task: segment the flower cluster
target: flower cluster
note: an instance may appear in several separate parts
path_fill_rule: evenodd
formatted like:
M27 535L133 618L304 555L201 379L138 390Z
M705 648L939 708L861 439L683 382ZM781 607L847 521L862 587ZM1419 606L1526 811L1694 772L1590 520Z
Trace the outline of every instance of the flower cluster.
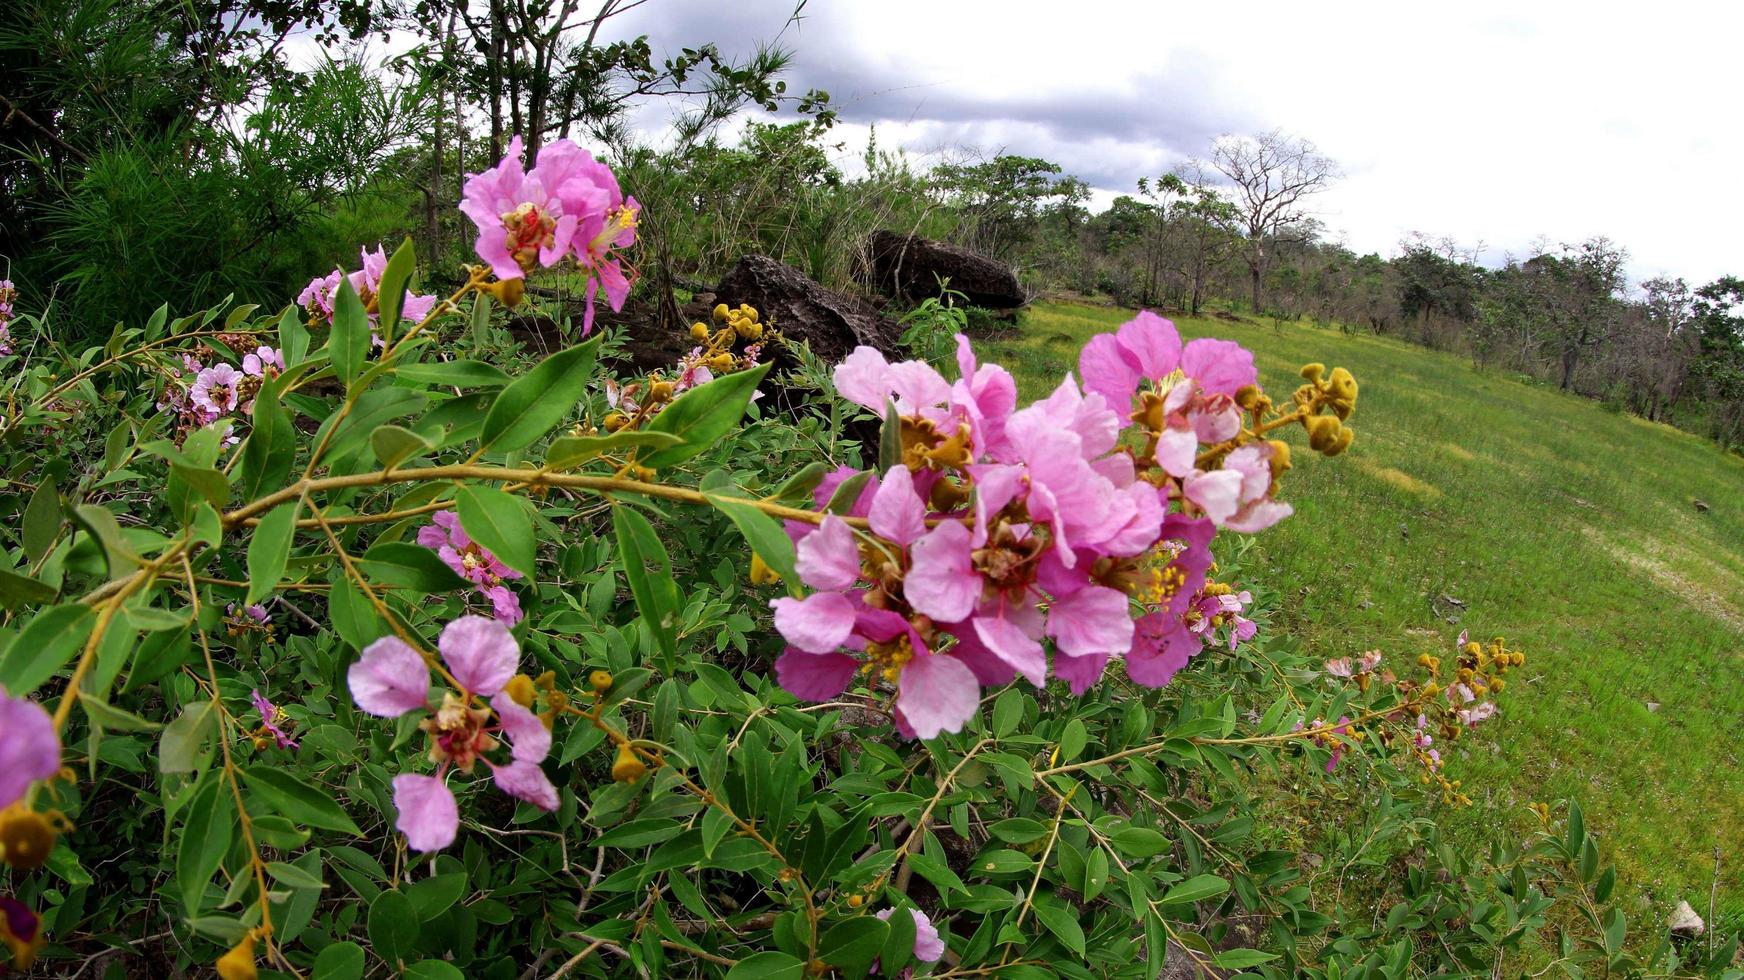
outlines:
M756 309L746 304L731 309L724 303L714 307L712 317L719 327L712 331L702 322L693 323L690 335L701 343L678 361L669 380L656 371L644 381L621 385L608 378L605 383L605 394L610 410L600 424L606 432L637 428L677 396L720 375L758 367L766 341L780 337L772 329L766 330ZM736 340L750 341L741 350L734 352Z
M384 247L378 246L373 252L365 248L360 252L361 268L349 273L336 269L324 276L313 278L297 297L297 304L307 312L312 322L331 324L338 290L342 279L348 280L364 308L372 325L372 347L379 348L386 346L379 329L379 288L389 259ZM408 291L403 300L400 311L400 320L417 323L429 316L439 302L437 296L412 293ZM390 324L387 329L390 337L397 325Z
M43 813L32 808L29 799L32 784L54 777L61 770L60 743L53 720L44 707L26 698L12 698L0 687L0 861L21 873L42 867L55 845L57 832L66 829L59 813ZM0 895L0 942L10 950L13 967L21 971L29 970L41 945L40 918L30 907L10 896Z
M518 280L539 267L552 267L571 255L587 282L583 335L592 331L595 295L602 287L613 311L621 310L632 285L616 253L635 242L639 204L623 194L612 171L568 139L560 139L540 147L534 167L524 167L522 138L515 136L504 159L495 168L467 177L460 209L478 226L477 253L500 281Z
M282 727L289 723L289 717L283 709L275 705L256 688L251 693L251 702L261 720L261 727L253 734L253 743L257 750L264 749L270 744L276 743L279 748L295 750L301 747Z
M11 279L0 279L0 355L5 355L13 352L9 327L14 315L13 303L16 297L16 289Z
M1225 587L1205 587L1217 530L1262 531L1292 512L1273 495L1289 462L1287 445L1263 436L1279 426L1354 408L1355 387L1302 392L1289 413L1278 413L1259 388L1251 353L1227 340L1182 341L1170 321L1143 312L1117 330L1090 340L1079 363L1083 386L1070 375L1047 397L1019 410L1013 377L997 365L979 365L965 338L959 337L955 383L922 361L891 363L871 347L856 349L833 373L838 392L848 400L898 421L900 458L881 475L837 473L817 489L820 508L851 478L865 484L850 504L815 527L792 522L800 577L812 594L774 600L775 624L789 645L775 666L781 685L798 697L817 701L838 695L861 673L896 687L892 715L904 735L923 738L960 730L977 708L982 687L1007 684L1016 674L1041 687L1051 673L1082 695L1117 657L1133 682L1161 687L1226 624L1232 645L1253 635L1254 625L1241 615L1252 597Z
M558 792L540 767L551 748L550 716L542 717L531 710L532 684L517 684L518 644L502 622L478 616L464 616L447 624L437 642L447 675L461 690L444 690L440 703L430 701L429 669L422 654L400 638L389 635L370 644L348 671L348 685L357 708L378 717L395 718L418 711L427 713L418 726L429 737L428 759L438 767L435 775L401 773L393 779L394 804L398 812L397 826L415 851L432 851L448 847L458 834L458 805L444 778L451 768L470 774L481 758L490 769L496 786L506 794L552 812L558 808ZM508 761L501 764L485 759L507 741ZM488 709L476 702L488 697Z
M257 345L241 359L241 367L220 361L208 365L193 354L183 353L175 363L158 405L158 409L178 415L178 431L184 434L188 430L213 423L233 413L246 415L252 411L254 398L265 380L275 377L286 368L281 352L268 346ZM226 338L239 347L247 346L249 337L243 335ZM209 348L202 348L207 356L216 356Z
M457 574L475 584L492 603L494 618L511 628L522 619L523 614L518 597L505 583L522 577L521 573L505 565L487 549L472 540L463 529L456 512L444 510L432 515L433 524L420 528L417 538L419 544L436 550L442 561Z
M1361 692L1368 692L1374 684L1398 696L1404 706L1370 720L1382 745L1401 748L1422 768L1421 783L1436 786L1447 804L1470 804L1470 798L1460 792L1460 781L1450 779L1442 772L1443 760L1436 741L1456 741L1463 733L1497 714L1494 702L1482 700L1486 695L1502 692L1506 685L1503 675L1527 661L1524 652L1509 649L1500 637L1485 645L1470 641L1467 633L1462 631L1455 644L1452 675L1443 685L1443 658L1424 652L1415 663L1429 674L1426 680L1402 679L1381 667L1381 651L1368 651L1353 657L1340 657L1324 662L1327 676L1355 684ZM1340 735L1356 741L1363 736L1359 725L1345 727L1346 717L1332 735L1319 735L1310 740L1333 751L1327 768L1330 773L1346 746Z

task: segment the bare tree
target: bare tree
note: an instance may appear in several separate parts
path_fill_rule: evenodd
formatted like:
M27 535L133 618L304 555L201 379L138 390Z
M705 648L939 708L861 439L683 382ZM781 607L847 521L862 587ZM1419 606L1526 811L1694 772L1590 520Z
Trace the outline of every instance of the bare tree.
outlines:
M1252 136L1223 135L1213 142L1213 165L1235 185L1235 200L1247 238L1244 255L1250 275L1252 304L1256 313L1261 309L1263 279L1269 257L1268 245L1302 227L1308 215L1303 199L1328 188L1340 174L1335 162L1319 153L1310 141L1277 130Z

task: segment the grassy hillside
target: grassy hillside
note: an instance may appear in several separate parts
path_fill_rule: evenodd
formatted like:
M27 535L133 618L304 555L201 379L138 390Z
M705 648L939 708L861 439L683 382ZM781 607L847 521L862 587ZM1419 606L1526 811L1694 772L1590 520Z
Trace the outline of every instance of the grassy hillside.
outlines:
M1744 727L1744 462L1693 436L1606 410L1594 403L1473 369L1468 362L1401 343L1309 326L1178 319L1184 336L1226 336L1255 350L1265 386L1279 398L1293 390L1299 365L1313 360L1351 368L1362 386L1353 449L1339 460L1301 453L1283 489L1298 515L1259 537L1260 569L1287 599L1278 624L1327 657L1380 647L1395 661L1446 649L1463 626L1477 639L1502 634L1532 657L1501 698L1501 716L1454 750L1474 805L1453 818L1460 827L1526 825L1530 801L1577 798L1630 885L1660 912L1683 897L1706 914L1717 845L1729 862L1721 877L1722 906L1734 917L1744 911L1744 780L1739 733ZM1025 399L1046 393L1074 363L1084 339L1127 318L1120 310L1043 302L1027 314L1018 335L985 351L1018 374Z

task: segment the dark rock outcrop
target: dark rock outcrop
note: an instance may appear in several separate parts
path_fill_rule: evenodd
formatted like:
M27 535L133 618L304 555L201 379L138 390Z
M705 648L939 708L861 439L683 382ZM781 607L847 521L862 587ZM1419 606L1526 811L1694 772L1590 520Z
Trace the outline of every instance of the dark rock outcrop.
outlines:
M964 294L969 304L996 310L1010 310L1024 305L1028 299L1010 265L969 250L937 241L889 231L877 231L868 240L861 273L867 284L893 298L908 300L919 300L938 295L940 279L948 279L949 288Z
M791 342L807 342L814 354L830 365L838 363L857 346L871 346L890 356L898 356L902 327L859 299L829 290L795 269L766 256L754 254L743 256L721 281L715 291L717 301L733 306L746 302L760 312L763 322L771 324Z

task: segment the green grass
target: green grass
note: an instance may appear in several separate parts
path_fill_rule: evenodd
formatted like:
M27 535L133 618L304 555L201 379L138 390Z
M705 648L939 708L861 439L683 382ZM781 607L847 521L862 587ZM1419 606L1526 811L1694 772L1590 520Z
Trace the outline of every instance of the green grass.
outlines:
M1529 823L1528 802L1576 798L1629 887L1661 914L1682 897L1706 914L1717 845L1730 861L1721 881L1725 904L1735 911L1744 903L1737 867L1744 856L1744 779L1739 732L1744 720L1744 463L1693 435L1602 409L1598 404L1474 369L1467 361L1399 342L1311 326L1177 319L1184 336L1228 337L1255 351L1264 387L1281 400L1299 383L1297 368L1310 360L1348 367L1361 384L1354 445L1344 456L1330 460L1309 452L1301 429L1291 431L1296 464L1282 486L1297 515L1259 537L1257 569L1285 599L1275 621L1317 655L1334 656L1380 647L1395 664L1447 650L1462 626L1482 640L1501 634L1530 657L1499 699L1502 714L1453 747L1451 764L1475 804L1451 817L1455 833L1469 839ZM1118 310L1043 302L1027 313L1015 337L985 345L984 356L1013 370L1025 401L1051 391L1090 335L1113 328L1131 314Z

